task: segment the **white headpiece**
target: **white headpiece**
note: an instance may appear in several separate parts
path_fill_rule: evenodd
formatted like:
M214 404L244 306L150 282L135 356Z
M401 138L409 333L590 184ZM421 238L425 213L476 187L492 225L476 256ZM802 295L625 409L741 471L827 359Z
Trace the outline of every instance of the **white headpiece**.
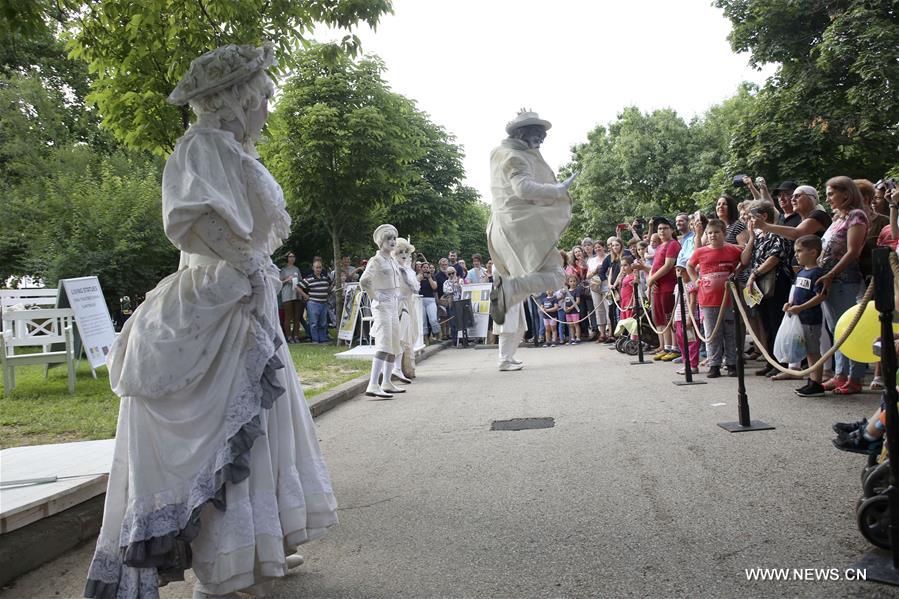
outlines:
M375 244L380 247L383 236L389 232L393 233L394 237L398 237L398 231L393 225L389 224L383 224L378 226L373 233L373 239Z
M177 105L184 105L196 98L214 93L246 81L259 71L270 67L276 64L273 43L267 42L260 47L230 44L208 52L193 60L189 68L168 98L168 102Z

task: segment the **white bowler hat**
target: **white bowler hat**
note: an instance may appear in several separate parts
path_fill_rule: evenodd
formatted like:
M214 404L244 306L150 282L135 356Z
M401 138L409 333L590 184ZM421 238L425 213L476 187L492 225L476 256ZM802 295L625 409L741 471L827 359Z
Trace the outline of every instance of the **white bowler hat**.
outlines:
M510 136L515 129L531 125L537 125L542 127L546 130L549 130L552 126L550 122L539 118L538 114L535 112L526 110L522 110L513 120L506 124L505 130Z

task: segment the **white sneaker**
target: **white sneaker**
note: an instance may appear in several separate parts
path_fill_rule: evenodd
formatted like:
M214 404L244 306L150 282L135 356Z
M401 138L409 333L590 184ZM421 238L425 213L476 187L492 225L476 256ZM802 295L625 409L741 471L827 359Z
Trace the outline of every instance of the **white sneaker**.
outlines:
M513 358L509 360L510 363L519 365L523 364L523 362L514 358Z
M286 557L286 565L287 569L292 569L300 566L304 564L304 559L302 555L298 554L293 554Z
M523 363L519 362L516 363L514 362L505 361L499 364L499 371L517 371L523 369Z

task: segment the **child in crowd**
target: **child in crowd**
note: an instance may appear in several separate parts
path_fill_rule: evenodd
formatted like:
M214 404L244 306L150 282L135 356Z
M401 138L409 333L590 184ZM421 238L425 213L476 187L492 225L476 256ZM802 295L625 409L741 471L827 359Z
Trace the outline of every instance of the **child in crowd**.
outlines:
M699 305L701 309L705 334L708 340L709 379L721 377L722 356L730 376L736 376L736 344L734 322L734 310L726 286L728 279L737 269L740 263L741 252L739 248L724 241L726 226L720 219L713 219L708 222L705 233L709 245L696 249L688 261L687 270L697 287ZM721 311L723 321L716 332L715 328Z
M817 265L822 248L822 241L816 234L802 236L796 240L794 246L795 257L801 268L797 275L792 288L789 301L783 307L785 313L797 315L801 323L807 351L808 364L812 365L820 359L819 350L823 320L823 312L820 304L826 299L817 282L824 270ZM806 385L796 390L796 394L802 397L824 396L825 392L822 382L823 368L819 367L811 373Z
M565 319L568 324L569 340L569 344L576 344L580 343L580 327L578 326L579 314L579 308L581 300L580 295L580 288L577 275L568 275L566 282L567 287L564 291L562 302L563 309L565 313Z
M545 342L547 346L552 347L556 346L558 339L555 321L551 318L558 314L559 309L558 302L555 296L555 291L551 290L547 290L543 296L542 305L545 330Z
M687 322L682 322L681 298L679 293L675 290L675 300L673 321L675 326L676 343L682 356L687 356L689 365L693 374L698 373L699 354L700 344L690 321L689 312L693 312L695 321L700 322L695 310L694 296L691 294L695 286L687 274L685 267L676 266L676 276L683 281L684 293L687 305ZM686 327L688 343L686 349L683 344L684 327ZM685 367L676 373L680 375L685 374Z
M650 237L645 253L645 261L647 266L651 268L652 267L656 251L662 243L662 239L658 233L653 233Z
M564 345L569 338L567 328L567 319L564 307L564 301L566 289L564 288L554 291L554 295L558 308L556 315L557 336L559 345Z
M637 281L637 274L634 270L632 258L627 257L621 257L621 268L620 305L622 309L620 319L631 318L635 317L634 290L634 282Z

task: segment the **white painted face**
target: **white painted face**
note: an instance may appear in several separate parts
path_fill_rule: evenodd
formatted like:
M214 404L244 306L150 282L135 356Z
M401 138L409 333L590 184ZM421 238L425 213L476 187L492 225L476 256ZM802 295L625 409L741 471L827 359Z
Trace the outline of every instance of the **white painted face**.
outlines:
M382 238L380 249L386 251L392 251L396 246L396 235L390 232L386 232Z
M409 266L411 257L411 255L407 248L400 249L396 253L396 257L399 263L403 266Z

